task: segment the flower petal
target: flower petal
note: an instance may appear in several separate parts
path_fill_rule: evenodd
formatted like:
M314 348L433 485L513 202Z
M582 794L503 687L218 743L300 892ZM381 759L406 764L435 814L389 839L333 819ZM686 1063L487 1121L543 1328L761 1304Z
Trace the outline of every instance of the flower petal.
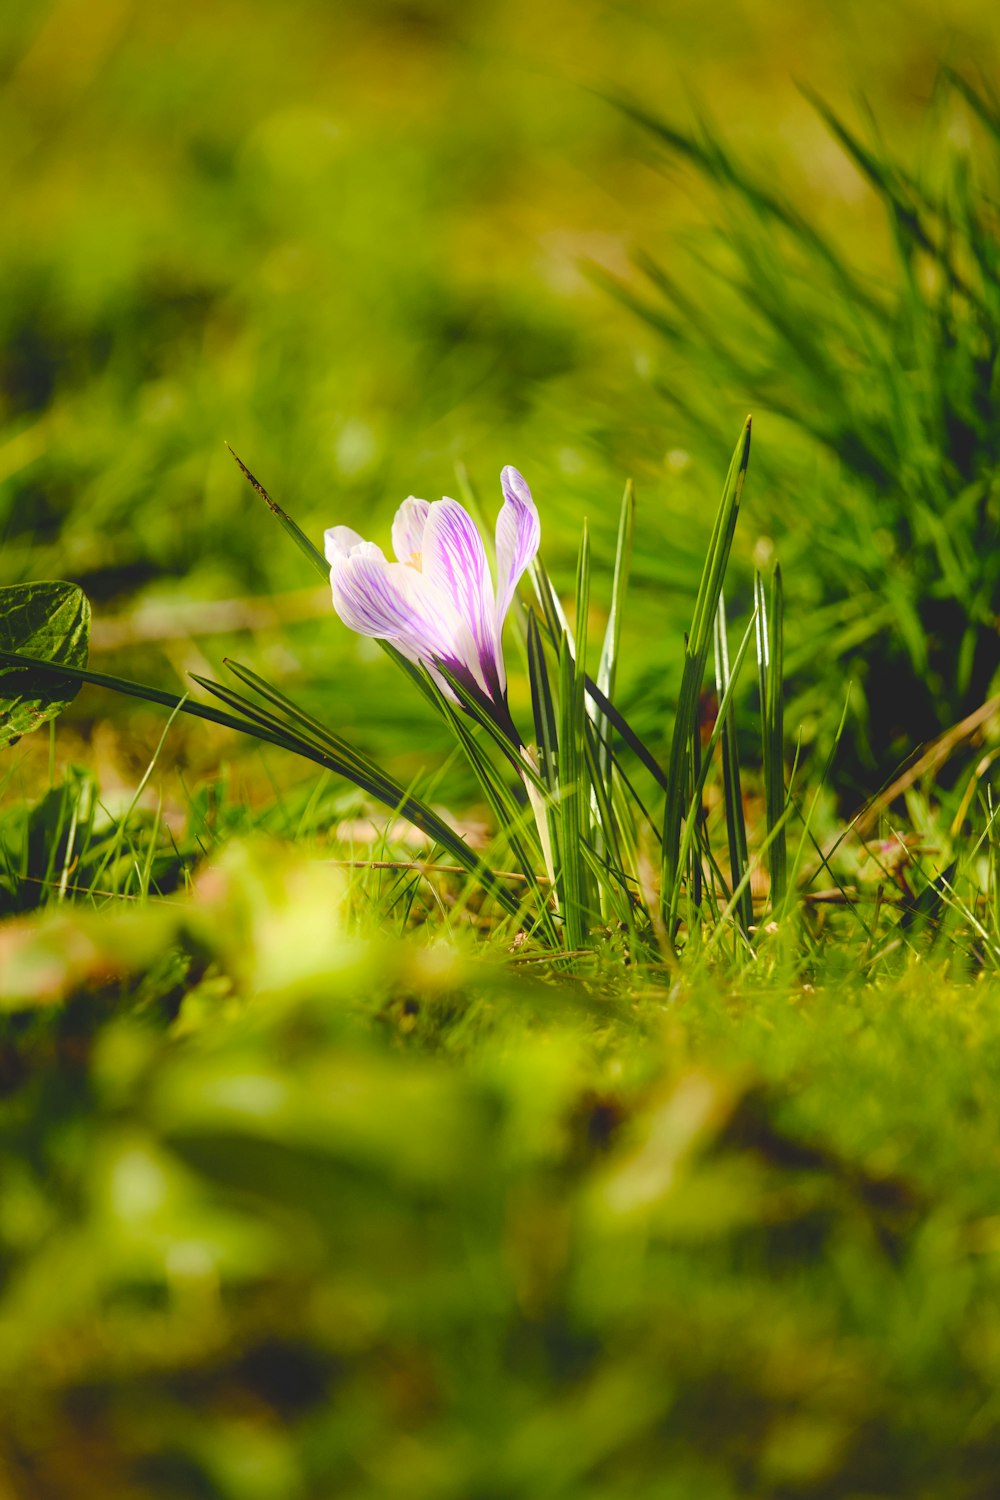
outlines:
M355 547L362 544L364 539L356 531L346 526L336 526L325 531L324 535L325 553L327 561L332 564L336 557L347 554Z
M466 663L491 696L502 694L506 679L496 631L496 613L493 586L482 538L473 520L459 503L447 497L430 505L423 536L423 575L429 585L447 600L471 632L475 655Z
M392 544L398 562L406 563L419 556L423 549L423 534L430 508L429 501L410 496L403 501L396 514L392 528Z
M530 489L520 473L511 466L505 466L501 474L504 503L497 520L496 534L497 585L496 621L498 638L519 580L537 553L540 541L540 522Z
M442 597L417 570L400 563L389 562L376 544L362 541L348 549L337 547L342 538L328 541L328 553L331 557L331 586L334 608L344 624L359 634L389 641L411 660L422 662L433 670L434 661L443 661L452 671L485 690L482 674L475 672L476 646L470 629L447 598ZM332 528L342 534L348 528Z

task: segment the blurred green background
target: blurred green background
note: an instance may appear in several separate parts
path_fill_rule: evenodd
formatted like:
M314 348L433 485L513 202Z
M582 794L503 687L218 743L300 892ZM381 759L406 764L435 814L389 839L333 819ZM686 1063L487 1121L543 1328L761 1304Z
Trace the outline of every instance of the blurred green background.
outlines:
M349 876L319 859L359 799L205 726L173 725L142 802L134 800L165 718L86 687L48 739L37 733L7 752L0 848L10 875L0 948L0 1500L410 1500L993 1500L1000 1461L1000 1203L998 1193L997 847L916 788L905 821L943 864L956 842L981 866L972 942L877 923L892 871L847 851L872 931L818 907L764 937L738 980L694 955L681 975L627 966L615 941L568 973L521 948L497 963L476 905L400 869ZM919 611L938 583L933 546L912 565L901 529L912 476L950 490L959 440L984 529L995 522L1000 431L994 400L1000 274L987 283L991 314L922 323L919 276L900 323L928 337L895 363L912 384L920 441L891 483L871 480L850 453L896 346L893 316L878 323L872 387L853 381L859 362L822 282L786 305L830 358L790 373L766 337L747 346L755 379L744 381L715 339L730 310L701 261L736 244L716 193L611 100L627 98L680 126L707 114L722 137L888 300L907 282L882 206L797 86L806 82L853 122L873 110L889 156L979 170L981 137L932 106L942 64L989 79L1000 53L1000 14L993 3L527 3L131 3L125 0L7 5L0 26L0 584L46 577L79 581L94 601L93 666L172 686L235 653L411 776L444 755L442 732L370 644L351 636L225 452L226 439L313 536L341 521L383 540L402 497L454 492L460 463L492 515L502 464L518 465L535 488L552 573L567 581L583 516L593 526L596 640L623 480L634 476L640 504L620 700L662 751L687 620L728 455L751 403L755 444L732 576L731 618L743 623L751 566L785 561L792 682L788 729L813 750L876 645L883 671L927 688L911 720L870 731L859 692L842 795L965 711L956 644L969 621L991 643L998 558L963 513L950 535L984 564L951 635ZM650 253L690 299L677 337L626 307L607 279L648 298L633 251ZM844 381L836 450L788 417L788 393L819 406L827 372ZM878 641L864 633L882 591L918 611L908 647L882 610ZM997 257L992 187L965 243ZM70 862L69 830L93 824L91 849ZM453 774L448 808L476 817ZM256 846L235 836L262 826L283 842ZM512 652L513 707L525 711L525 685ZM828 800L820 832L842 829Z
M386 540L391 513L405 494L455 493L454 464L465 463L490 515L506 461L527 474L542 510L545 554L559 577L586 514L594 531L598 590L624 477L638 481L637 588L623 690L654 742L666 737L677 650L705 547L707 506L714 503L748 397L669 349L592 279L593 267L635 285L630 253L641 247L683 272L683 242L713 226L714 205L703 184L657 155L648 136L608 100L622 94L679 123L706 108L726 138L820 225L878 265L889 257L880 209L796 85L803 80L848 113L867 96L888 139L908 150L918 138L941 62L990 70L1000 36L996 7L982 3L763 5L532 3L184 4L166 10L117 0L30 2L7 8L0 36L0 179L8 209L0 226L0 580L61 576L81 583L95 601L97 665L171 684L229 651L253 660L375 747L398 758L418 722L425 754L439 732L392 682L371 645L348 637L238 474L223 446L227 439L312 536L341 521ZM781 553L780 516L770 478L785 436L756 403L755 464L738 545L743 563ZM700 381L716 430L693 430L656 389L688 393ZM83 732L120 721L121 706L86 689L73 713ZM808 457L795 482L808 485L819 460ZM801 612L791 577L790 630Z

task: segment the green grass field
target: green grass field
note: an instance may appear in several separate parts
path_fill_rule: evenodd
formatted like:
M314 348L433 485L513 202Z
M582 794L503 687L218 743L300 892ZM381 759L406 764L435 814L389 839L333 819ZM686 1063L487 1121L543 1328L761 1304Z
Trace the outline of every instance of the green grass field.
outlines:
M133 0L28 0L0 26L0 754L0 1500L541 1500L991 1500L1000 1490L1000 184L999 21L991 5L668 6L512 1L142 7ZM505 464L529 481L542 533L506 618L503 695L465 552L449 595L429 519L391 598L431 600L433 650L405 654L345 627L331 604L323 530L345 525L385 547L403 497L454 495L477 521L501 588L508 542L491 542ZM528 514L504 473L510 526Z

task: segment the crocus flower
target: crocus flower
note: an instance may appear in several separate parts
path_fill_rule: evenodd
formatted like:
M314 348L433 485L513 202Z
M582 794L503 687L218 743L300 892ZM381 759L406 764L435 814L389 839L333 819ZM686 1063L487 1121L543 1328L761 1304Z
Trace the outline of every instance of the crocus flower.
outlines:
M334 608L350 630L389 642L411 661L423 664L450 698L455 699L439 669L442 665L486 708L507 733L515 735L507 706L506 676L501 643L502 628L518 582L538 550L541 530L530 488L517 470L507 465L500 474L504 500L496 525L496 591L479 530L463 506L449 497L431 502L411 496L402 502L392 526L392 543L397 561L389 561L380 547L346 526L335 526L324 533Z

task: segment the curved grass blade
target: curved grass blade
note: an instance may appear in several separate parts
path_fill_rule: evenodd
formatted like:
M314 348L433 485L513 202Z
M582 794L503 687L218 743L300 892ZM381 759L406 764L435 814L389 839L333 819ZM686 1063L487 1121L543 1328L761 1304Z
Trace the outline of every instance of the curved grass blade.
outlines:
M303 737L300 742L328 755L335 769L389 808L415 825L452 854L495 896L503 889L493 874L454 831L427 805L364 756L323 726L246 668L239 668L242 679L271 701L278 702L307 726L308 738ZM281 724L281 720L222 685L203 678L195 678L201 686L267 727ZM518 902L502 900L506 910L516 915L521 911ZM235 672L237 663L227 663Z
M240 708L241 715L253 711L255 718L238 716L181 696L111 675L59 665L17 653L0 651L0 662L32 668L121 693L225 727L276 746L344 776L413 823L454 857L511 915L518 917L521 907L471 849L435 812L405 792L401 786L379 772L377 783L367 786L353 760L364 759L354 752L350 761L332 749L325 749L299 736L272 717L231 693L227 700ZM219 697L229 691L215 684Z

